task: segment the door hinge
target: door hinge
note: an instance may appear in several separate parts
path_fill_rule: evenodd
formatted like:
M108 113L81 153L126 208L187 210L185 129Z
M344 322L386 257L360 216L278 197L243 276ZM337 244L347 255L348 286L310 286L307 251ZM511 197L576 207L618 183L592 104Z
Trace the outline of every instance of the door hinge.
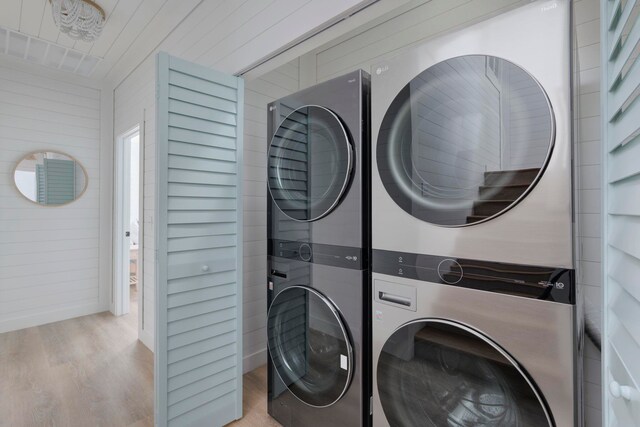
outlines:
M370 415L373 415L373 398L371 395L370 400Z

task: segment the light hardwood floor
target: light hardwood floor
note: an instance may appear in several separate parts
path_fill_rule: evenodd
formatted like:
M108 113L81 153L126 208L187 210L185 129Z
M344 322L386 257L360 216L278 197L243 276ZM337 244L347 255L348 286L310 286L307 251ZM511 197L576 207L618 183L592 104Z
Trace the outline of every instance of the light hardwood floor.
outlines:
M227 426L231 427L278 427L281 425L268 415L267 410L267 372L266 365L264 365L244 375L243 380L243 418Z
M132 294L131 312L127 316L115 317L109 313L102 313L7 333L0 335L0 427L58 426L83 427L91 426L140 427L153 425L153 354L137 338L137 305Z
M127 316L115 317L109 313L102 313L7 333L0 334L0 427L99 427L153 427L153 354L137 338L137 305L132 292L131 312ZM266 365L245 375L243 383L244 397L243 407L244 418L229 425L235 427L275 427L280 425L267 415Z

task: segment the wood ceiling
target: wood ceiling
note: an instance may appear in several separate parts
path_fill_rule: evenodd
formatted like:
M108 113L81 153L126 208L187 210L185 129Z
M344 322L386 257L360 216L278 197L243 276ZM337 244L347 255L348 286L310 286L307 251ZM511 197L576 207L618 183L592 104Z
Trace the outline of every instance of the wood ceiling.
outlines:
M0 26L4 27L76 50L82 53L104 59L96 67L91 77L99 80L104 78L113 70L122 65L123 58L137 58L141 60L153 50L202 0L97 0L98 4L103 8L107 16L105 26L101 37L93 43L77 41L60 32L53 22L51 6L49 0L1 0L0 5Z

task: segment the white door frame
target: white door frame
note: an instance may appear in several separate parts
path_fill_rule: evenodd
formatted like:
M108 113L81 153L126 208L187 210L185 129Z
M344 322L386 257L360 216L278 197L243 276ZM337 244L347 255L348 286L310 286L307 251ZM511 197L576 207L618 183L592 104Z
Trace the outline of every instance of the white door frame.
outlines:
M128 223L129 211L129 205L128 201L130 197L130 156L126 154L130 151L130 139L134 134L139 133L140 163L143 164L143 141L142 126L139 124L117 137L115 149L114 217L114 242L113 246L114 250L113 275L114 279L112 297L112 313L117 316L128 314L130 309L129 288L129 238L125 236L125 232L130 231ZM139 229L138 246L138 266L142 263L143 233ZM143 221L143 212L142 208L144 197L143 191L140 187L139 198L140 207L139 214L141 225ZM138 295L139 317L142 312L141 304L143 300L139 291ZM142 288L141 274L142 270L138 268L139 279L138 288ZM143 182L142 177L144 169L141 167L139 175L141 187ZM142 325L138 322L139 333Z

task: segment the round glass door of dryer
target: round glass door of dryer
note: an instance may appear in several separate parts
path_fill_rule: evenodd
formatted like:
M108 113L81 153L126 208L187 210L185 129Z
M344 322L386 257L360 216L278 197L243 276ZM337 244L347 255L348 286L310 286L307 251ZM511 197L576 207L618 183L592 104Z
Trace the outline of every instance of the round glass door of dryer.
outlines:
M287 216L298 221L312 221L322 218L337 206L348 187L353 163L353 149L346 129L339 117L330 110L320 106L304 106L293 111L284 119L276 131L271 141L268 153L268 180L270 193L277 207Z
M384 413L390 425L398 427L414 427L471 426L498 427L529 426L534 427L553 426L547 407L532 381L514 359L505 351L487 337L477 331L458 323L437 319L426 319L405 324L393 333L382 348L377 365L377 388Z
M273 366L279 377L291 393L302 402L315 407L329 407L340 399L348 389L353 375L354 365L353 349L347 328L334 304L321 293L309 287L296 285L287 288L278 293L271 303L268 314L268 347Z
M515 64L497 57L482 55L471 55L453 58L433 65L411 80L398 94L387 109L379 130L376 152L377 166L385 189L400 207L418 219L441 226L463 226L485 222L509 210L531 191L542 175L551 155L555 139L555 120L551 104L542 86L526 71Z

